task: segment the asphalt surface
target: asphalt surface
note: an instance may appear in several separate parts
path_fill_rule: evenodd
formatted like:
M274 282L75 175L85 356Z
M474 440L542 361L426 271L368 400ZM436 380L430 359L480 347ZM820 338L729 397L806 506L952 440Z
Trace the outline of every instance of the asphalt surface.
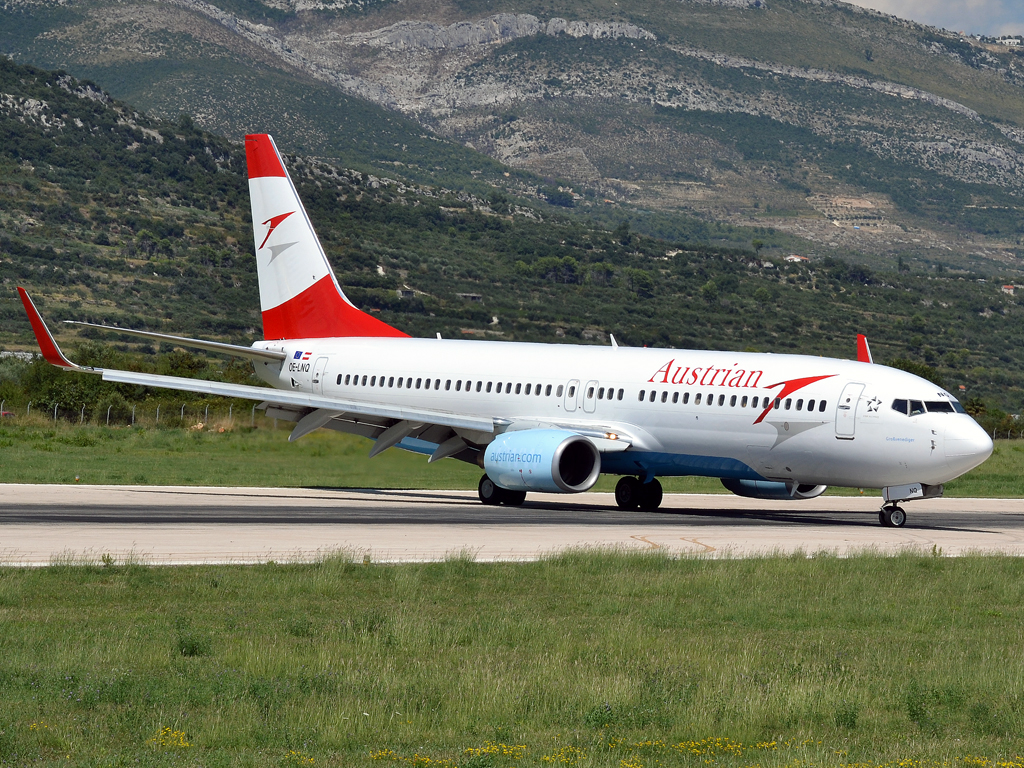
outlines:
M256 562L272 559L307 560L337 551L374 560L401 561L435 560L466 552L481 560L528 559L573 547L653 548L682 553L739 556L776 552L833 552L841 555L865 549L890 552L908 548L954 555L974 551L1024 554L1024 500L980 499L940 499L905 504L909 521L903 529L888 529L878 525L878 497L825 497L804 502L758 501L727 495L668 495L658 512L620 511L610 494L551 495L532 494L521 508L482 506L470 492L329 489L193 488L102 486L0 485L0 564L45 564L58 559L91 561L106 553L155 563Z

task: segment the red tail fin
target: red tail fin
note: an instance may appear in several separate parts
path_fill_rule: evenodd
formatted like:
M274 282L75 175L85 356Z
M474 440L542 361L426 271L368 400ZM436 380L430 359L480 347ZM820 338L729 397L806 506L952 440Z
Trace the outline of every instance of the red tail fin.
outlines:
M355 336L378 337L402 337L406 334L359 310L347 298L340 287L271 137L266 134L246 135L246 150L257 265L265 339L345 337Z
M869 363L873 363L872 357L866 336L862 334L858 334L857 339L857 346L858 354L857 358L859 362Z

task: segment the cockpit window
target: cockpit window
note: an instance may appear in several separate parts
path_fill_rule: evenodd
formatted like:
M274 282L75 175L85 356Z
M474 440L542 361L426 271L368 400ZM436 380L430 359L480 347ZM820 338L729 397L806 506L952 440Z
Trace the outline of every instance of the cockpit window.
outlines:
M955 412L951 403L947 401L927 401L926 405L928 413L951 413Z
M967 413L965 409L958 401L954 400L952 403L955 412L958 413L965 414Z
M908 412L908 401L905 399L895 399L892 404L892 409L907 416Z
M924 405L922 401L910 400L909 402L910 416L919 415L925 413L925 409Z

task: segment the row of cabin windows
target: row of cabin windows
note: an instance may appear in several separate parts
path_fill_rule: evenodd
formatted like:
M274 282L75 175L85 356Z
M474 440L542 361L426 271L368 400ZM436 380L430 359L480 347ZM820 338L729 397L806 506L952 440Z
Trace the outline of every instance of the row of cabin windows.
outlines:
M465 380L454 380L454 391L497 393L518 394L541 396L550 396L563 397L564 385L557 386L528 383L492 382ZM338 374L336 384L350 386L390 387L441 390L441 379L402 377ZM445 380L444 385L445 391L451 391L453 384L453 380ZM569 397L575 397L575 386L570 386ZM619 389L619 399L622 399L623 391ZM605 391L603 387L600 391L603 398ZM610 399L613 390L608 389ZM593 397L593 387L589 396Z
M794 398L781 399L777 397L771 405L771 397L754 397L731 395L728 401L730 407L769 408L791 410L794 405ZM652 390L648 393L644 390L640 390L638 400L642 402L647 401L653 403L659 400L663 403L668 402L669 391L660 391L660 397L658 391ZM814 412L816 403L818 412L825 412L828 401L811 399L806 401L806 411ZM671 398L671 403L689 404L690 398L690 392L683 392L681 398L679 392L673 392ZM715 405L715 393L708 393L704 402L709 406ZM804 399L795 399L795 411L803 411L805 404ZM717 405L723 407L726 403L726 394L719 394L717 398ZM693 401L694 405L700 405L702 401L702 393L696 393Z

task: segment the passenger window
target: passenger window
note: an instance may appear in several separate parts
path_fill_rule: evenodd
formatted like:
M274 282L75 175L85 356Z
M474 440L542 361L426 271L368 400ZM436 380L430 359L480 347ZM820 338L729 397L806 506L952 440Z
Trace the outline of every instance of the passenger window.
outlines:
M476 384L476 392L480 392L481 391L483 382L479 380Z
M695 405L701 405L702 395L701 393L697 393L695 397Z
M801 411L803 407L803 402L805 402L801 399L798 399L796 405L796 409L797 411Z
M529 383L527 383L525 388L525 392L526 396L531 394L531 389L532 385ZM590 396L592 396L592 388L591 391Z
M451 390L451 380L446 380L445 389L447 391Z
M440 379L435 379L434 387L435 391L440 389Z
M366 386L367 382L367 377L368 376L364 375L362 377L362 386Z
M730 399L730 407L735 407L737 402L737 396L733 395Z
M790 410L792 403L792 399L788 397L785 401L785 410Z
M923 402L919 401L911 400L909 402L909 407L910 411L909 415L912 416L923 414L925 411Z
M342 374L338 374L337 379L337 385L341 386L342 382L343 376Z
M709 393L706 400L707 405L712 406L714 405L714 395L710 393Z
M378 384L380 388L385 386L385 376L381 375L378 380Z
M520 394L521 392L522 387L521 383L517 383L515 386L515 394Z
M781 404L781 399L777 398L776 398L774 402L774 409L778 410Z
M669 392L665 391L661 393L661 400L662 404L667 402L668 393Z
M895 399L892 404L892 409L904 415L907 415L909 411L908 406L908 401L905 399Z
M645 400L646 394L645 390L640 390L639 392L638 401L642 402Z
M678 403L679 397L679 393L674 391L672 400L673 404L674 404Z
M740 407L746 408L745 407L747 406L748 402L748 398L747 396L743 396L741 400Z
M492 389L492 382L488 382L486 386L486 391L487 393L491 393Z
M571 397L575 397L576 391L576 390L575 386L570 386L568 392L568 397L573 398ZM518 389L517 387L517 391L518 393Z
M952 404L947 401L927 401L926 404L927 411L930 413L953 413L954 411Z
M687 391L683 396L683 404L685 405L688 403L689 399L689 394Z
M550 396L552 391L552 385L547 385L545 388L545 396Z
M815 401L816 400L812 399L808 401L807 408L808 412L812 412L814 410L815 402Z
M346 375L345 378L345 385L349 385L350 383L351 376L350 375Z
M718 403L719 407L723 406L725 401L725 395L721 394L718 399Z
M655 402L656 396L657 395L656 391L652 390L649 395L649 401L651 402Z
M617 399L621 401L624 395L624 391L621 387L618 391L617 395Z
M461 391L462 384L462 380L456 380L456 392ZM399 384L401 384L401 379L399 379Z
M753 397L751 403L751 407L753 408L757 408L759 404L759 397Z
M536 396L541 396L542 392L542 386L539 382L535 387L534 391Z
M393 387L395 382L395 379L392 375L388 380L388 387Z
M370 382L370 386L376 386L376 376L372 376Z
M598 390L598 394L597 399L603 399L604 397L605 391L605 387L604 389L603 387Z
M556 396L560 398L562 395L564 390L563 389L563 385L558 385L557 389L556 390Z
M422 378L417 378L416 381L416 389L420 389L421 387L422 382Z
M821 400L819 404L818 411L823 413L826 409L827 403L825 400Z

